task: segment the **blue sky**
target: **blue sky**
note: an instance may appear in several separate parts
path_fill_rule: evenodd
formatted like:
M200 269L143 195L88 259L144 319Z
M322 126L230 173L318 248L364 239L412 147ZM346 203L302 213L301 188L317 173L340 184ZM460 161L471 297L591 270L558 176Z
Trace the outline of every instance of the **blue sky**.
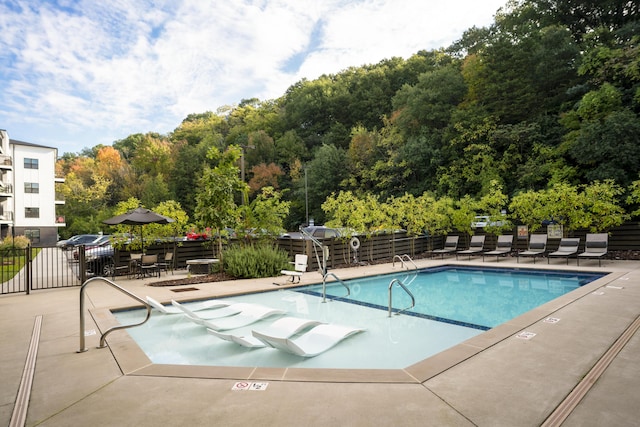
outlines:
M0 0L0 128L8 130L10 138L59 148L59 153L74 152L100 144L108 145L133 133L170 132L189 114L210 111L254 97L264 100L280 97L288 87L303 78L313 79L323 74L336 73L348 67L376 63L386 58L410 56L418 51L445 47L459 38L467 28L489 25L506 0L242 0L219 1L215 0L111 0L107 2L88 0L35 1L31 0Z

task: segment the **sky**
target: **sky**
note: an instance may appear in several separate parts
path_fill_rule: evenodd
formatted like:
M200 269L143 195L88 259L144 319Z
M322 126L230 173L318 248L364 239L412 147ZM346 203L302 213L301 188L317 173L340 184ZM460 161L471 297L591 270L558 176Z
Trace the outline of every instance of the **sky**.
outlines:
M446 47L460 38L466 29L491 25L498 9L506 4L506 0L185 0L0 0L0 129L6 129L11 139L58 148L58 153L77 153L100 144L109 145L132 134L154 132L165 134L174 130L189 114L216 111L219 107L236 105L243 99L271 100L281 97L289 87L304 78L312 80L324 74L335 74L349 67L376 63L392 57L408 58L419 51Z

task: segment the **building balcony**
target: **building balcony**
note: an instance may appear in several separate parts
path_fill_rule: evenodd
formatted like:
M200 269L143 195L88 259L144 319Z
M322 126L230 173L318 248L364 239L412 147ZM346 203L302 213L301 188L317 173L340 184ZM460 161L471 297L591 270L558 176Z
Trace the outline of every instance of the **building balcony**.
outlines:
M10 184L6 184L2 182L0 182L0 197L6 197L13 196L13 186Z
M57 215L55 219L55 225L58 227L62 227L66 226L65 217L61 215Z
M1 212L0 213L0 224L9 224L13 223L13 212L7 211L3 211Z
M11 156L4 155L0 155L0 169L7 169L12 170L13 168L13 162Z

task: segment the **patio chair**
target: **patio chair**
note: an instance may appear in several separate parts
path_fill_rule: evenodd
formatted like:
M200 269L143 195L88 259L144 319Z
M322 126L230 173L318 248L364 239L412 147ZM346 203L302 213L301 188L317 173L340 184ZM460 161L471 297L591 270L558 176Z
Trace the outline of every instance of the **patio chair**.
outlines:
M548 264L552 257L562 258L562 257L566 258L566 262L568 266L569 257L577 254L580 242L580 238L562 238L560 242L559 246L557 250L548 254Z
M294 270L282 270L281 274L291 277L290 282L295 284L297 279L298 284L302 275L306 272L307 266L308 256L301 254L296 254L294 261Z
M174 253L172 252L166 252L164 258L163 262L158 262L158 266L160 271L164 270L164 271L168 273L169 269L171 272L173 276L174 270Z
M158 263L158 258L157 254L153 255L142 255L140 263L140 276L144 277L148 274L154 276L160 277L160 271Z
M496 262L498 262L499 256L508 254L511 252L513 244L513 235L499 235L497 240L496 249L491 251L483 252L483 263L484 261L484 257L488 255L496 255Z
M446 254L454 253L457 249L458 244L459 240L459 236L455 235L456 236L447 236L445 242L444 247L441 249L434 250L430 253L433 258L433 254L440 254L442 260Z
M544 256L546 252L546 247L548 238L547 234L532 234L530 237L528 249L527 251L524 251L517 254L517 261L519 264L519 257L523 256L526 257L533 257L534 263L535 264L536 257L540 256Z
M484 243L487 235L475 235L471 237L470 245L468 249L459 251L456 252L456 259L458 259L458 255L469 255L469 261L472 255L480 254L484 249Z
M322 353L328 350L347 338L357 333L365 331L364 329L332 324L322 324L295 338L283 338L275 336L271 336L252 330L253 336L263 341L268 345L274 348L303 357L312 357Z
M577 265L579 265L580 258L597 258L598 260L599 266L601 266L601 259L607 254L608 248L608 233L590 233L586 235L585 248L584 252L580 253L577 257Z

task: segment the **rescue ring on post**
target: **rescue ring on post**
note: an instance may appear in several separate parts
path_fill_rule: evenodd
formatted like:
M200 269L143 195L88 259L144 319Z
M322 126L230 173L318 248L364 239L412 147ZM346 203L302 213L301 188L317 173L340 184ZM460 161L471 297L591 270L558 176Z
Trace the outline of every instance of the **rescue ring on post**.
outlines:
M360 246L360 242L358 238L356 237L352 237L350 241L350 245L353 250L358 250Z

